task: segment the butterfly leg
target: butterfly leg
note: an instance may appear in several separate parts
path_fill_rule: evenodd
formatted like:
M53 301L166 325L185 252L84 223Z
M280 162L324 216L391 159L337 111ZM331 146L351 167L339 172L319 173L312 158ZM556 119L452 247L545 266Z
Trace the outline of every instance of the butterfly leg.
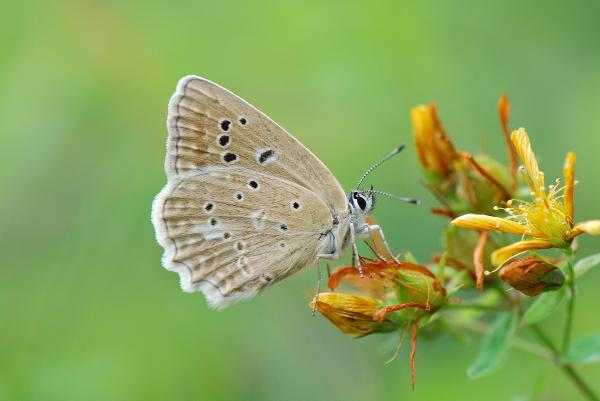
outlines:
M317 265L317 279L316 290L315 295L313 299L312 312L313 318L315 315L316 305L317 299L320 293L321 275L320 262L318 262Z
M329 282L330 277L331 279L331 275L330 264L328 263L326 263L327 274L328 280L328 284ZM330 291L333 292L334 292L334 288L329 287Z
M353 223L352 225L351 223L349 227L350 229L350 240L352 244L353 258L353 260L359 271L360 277L364 277L363 269L361 264L356 243L356 235L354 227Z
M394 262L399 263L399 260L395 257L388 244L385 238L382 228L378 225L365 225L361 230L361 234L363 231L367 234L377 231L380 235L387 252L392 258Z
M335 248L333 253L321 254L316 255L317 265L317 275L318 279L317 283L315 296L313 299L312 314L315 315L316 301L320 291L321 278L320 261L322 259L331 260L335 260L339 258L339 252L337 248ZM330 277L330 273L329 264L327 264L328 277Z

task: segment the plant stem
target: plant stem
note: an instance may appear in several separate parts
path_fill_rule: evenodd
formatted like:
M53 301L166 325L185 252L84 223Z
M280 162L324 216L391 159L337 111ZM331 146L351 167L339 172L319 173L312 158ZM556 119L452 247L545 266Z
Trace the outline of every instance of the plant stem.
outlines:
M596 401L600 400L593 391L575 370L572 365L564 363L560 360L559 351L557 347L552 342L543 332L539 326L534 324L529 326L535 334L551 351L551 358L555 365L561 368L576 386L589 400Z
M491 311L505 311L510 310L510 306L494 305L490 305L471 303L448 303L447 307L451 309L471 309Z
M545 334L538 325L534 324L531 324L530 327L531 329L534 333L546 347L552 351L553 355L553 357L556 357L559 353L557 348L552 342Z
M561 365L564 372L570 377L573 382L579 389L589 400L594 401L599 401L600 399L587 384L583 380L579 375L573 368L570 364L566 364Z
M564 249L564 251L567 257L567 274L566 281L569 289L568 293L567 312L564 332L563 341L562 354L564 355L568 352L570 344L572 323L573 319L576 292L575 287L573 253L571 246Z
M552 362L564 372L567 376L586 398L591 401L600 401L600 399L577 372L574 369L572 365L565 363L561 360L561 354L557 346L550 340L539 326L535 324L529 326L533 332L538 338L547 348L550 351L549 356ZM515 307L519 309L519 313L522 314L522 310L515 300L511 297L498 286L493 286L503 297L511 302ZM570 248L569 249L570 253L567 253L569 266L572 273L573 269L572 252ZM573 284L573 288L570 288L574 295L574 280L572 280L567 284ZM568 313L572 318L572 305L570 305ZM571 323L569 320L568 326L569 336ZM574 274L570 275L574 279ZM568 276L566 280L570 280Z

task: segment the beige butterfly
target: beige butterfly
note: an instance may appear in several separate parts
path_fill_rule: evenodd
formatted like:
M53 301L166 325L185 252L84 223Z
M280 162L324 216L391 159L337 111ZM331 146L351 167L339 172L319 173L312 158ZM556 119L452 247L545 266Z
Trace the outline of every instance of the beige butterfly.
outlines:
M377 191L355 189L347 197L340 184L325 165L298 141L268 117L231 92L205 79L195 76L188 76L181 79L169 103L167 124L168 130L167 151L165 166L168 182L154 200L152 214L157 240L165 250L162 261L165 268L179 273L182 290L189 292L202 291L211 306L221 309L234 302L251 297L263 289L322 259L337 259L347 244L352 246L356 265L360 269L355 240L381 228L365 223L365 217L373 208ZM402 146L366 172L363 179L372 169L400 151ZM399 198L414 203L418 201Z

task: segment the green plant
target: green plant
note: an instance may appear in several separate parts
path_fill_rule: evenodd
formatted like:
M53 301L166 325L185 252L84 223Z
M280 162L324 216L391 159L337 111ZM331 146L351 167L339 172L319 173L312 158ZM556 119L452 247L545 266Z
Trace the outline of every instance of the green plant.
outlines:
M441 207L431 209L433 213L448 217L450 221L443 234L445 249L421 266L411 254L389 255L381 244L383 239L374 234L368 242L376 258L361 258L366 276L361 278L354 266L341 267L330 276L329 286L332 290L342 285L358 290L361 295L338 292L321 293L316 299L315 308L346 334L363 336L379 332L405 332L408 327L412 329L411 365L413 369L413 387L417 329L425 329L433 333L447 331L460 335L468 331L484 334L479 355L467 370L467 375L474 379L491 374L503 363L510 348L518 348L548 360L562 370L588 400L599 400L594 392L575 370L575 365L600 361L600 333L573 340L571 334L576 298L576 280L600 262L600 253L576 261L577 236L584 233L600 235L600 219L574 224L575 153L568 152L564 166L564 186L558 181L547 187L526 131L522 128L511 133L509 129L509 105L505 96L499 102L500 120L509 155L509 165L505 166L484 155L474 156L467 152L457 151L438 118L435 105L415 107L412 112L415 148L426 180L424 184L439 200ZM560 347L553 343L540 326L566 300L563 340ZM541 378L535 385L529 399L542 393L545 380ZM523 338L528 330L533 340ZM541 254L554 250L558 255ZM517 167L519 159L524 167ZM515 241L511 236L521 236Z

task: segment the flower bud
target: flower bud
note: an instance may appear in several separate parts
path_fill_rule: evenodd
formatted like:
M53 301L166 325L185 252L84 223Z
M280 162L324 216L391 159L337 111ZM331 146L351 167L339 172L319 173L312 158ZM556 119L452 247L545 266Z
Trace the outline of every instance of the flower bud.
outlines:
M400 262L400 267L396 272L399 283L397 290L399 301L417 303L424 305L427 312L432 312L436 310L446 302L446 290L432 273L425 267L405 262ZM415 310L418 314L422 314L422 311Z
M450 139L445 132L438 118L435 105L426 106L421 105L411 109L411 114L413 129L413 136L416 152L419 160L422 167L428 175L434 175L438 180L448 177L454 169L453 163L458 159L457 153Z
M517 290L529 296L536 296L543 292L555 290L561 287L564 282L564 275L558 267L533 257L528 257L515 260L504 266L500 272L500 279L507 283Z
M339 328L344 333L356 336L362 336L376 332L384 332L393 330L397 328L395 324L389 320L385 320L381 322L374 321L373 317L384 305L379 301L373 298L349 294L333 292L327 292L318 294L314 307L333 324ZM313 307L313 301L309 305Z

